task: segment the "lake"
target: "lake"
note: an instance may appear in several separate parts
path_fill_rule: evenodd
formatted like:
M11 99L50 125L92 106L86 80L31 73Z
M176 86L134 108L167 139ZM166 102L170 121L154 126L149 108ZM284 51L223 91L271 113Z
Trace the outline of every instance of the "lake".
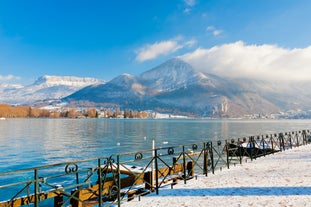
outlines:
M236 138L241 138L254 135L268 134L282 132L296 131L310 128L311 120L219 120L197 119L159 119L155 120L137 119L8 119L0 121L0 172L4 172L14 170L69 161L106 156L113 154L151 149L152 140L155 140L156 147L171 146L221 140Z

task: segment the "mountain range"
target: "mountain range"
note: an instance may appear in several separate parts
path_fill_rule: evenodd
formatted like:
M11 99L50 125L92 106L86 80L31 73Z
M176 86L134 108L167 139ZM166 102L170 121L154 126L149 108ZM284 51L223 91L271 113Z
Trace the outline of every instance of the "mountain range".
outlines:
M310 111L311 97L309 93L310 83L304 82L264 81L249 79L232 79L220 77L212 74L200 72L187 63L178 58L174 58L160 65L137 76L126 74L120 75L108 82L103 82L93 78L82 78L67 76L42 76L34 83L28 86L12 85L0 85L0 102L4 102L14 104L33 104L37 102L48 102L52 100L56 100L69 103L72 105L83 106L87 103L91 103L98 106L111 107L132 110L151 110L157 112L191 116L196 117L242 117L257 114L265 115L278 114L290 111Z
M75 102L87 101L109 106L118 106L123 109L144 110L151 110L166 113L203 117L240 117L253 114L271 114L291 110L309 110L311 102L311 97L308 93L309 83L300 83L274 82L263 81L248 79L231 79L219 77L215 75L200 72L196 70L189 64L179 59L175 58L168 61L160 65L137 76L126 74L121 75L104 84L90 85L74 93L63 99L64 101Z
M26 104L30 105L36 102L43 102L63 98L67 96L88 85L100 83L100 81L94 78L82 78L70 76L52 76L44 75L46 76L39 77L33 84L25 86L21 85L17 85L1 84L0 87L0 102L5 102L5 103L22 105Z

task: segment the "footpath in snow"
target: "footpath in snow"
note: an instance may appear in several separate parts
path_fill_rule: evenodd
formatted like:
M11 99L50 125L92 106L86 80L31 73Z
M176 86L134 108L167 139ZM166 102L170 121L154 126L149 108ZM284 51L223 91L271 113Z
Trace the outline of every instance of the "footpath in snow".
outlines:
M241 165L231 166L230 169L224 169L221 171L216 171L215 174L209 173L207 177L200 175L196 179L188 180L186 186L182 180L171 190L170 186L159 189L159 196L154 193L141 197L140 201L136 198L129 202L122 202L121 207L136 207L140 206L147 207L173 207L192 207L200 206L204 207L211 206L223 207L232 206L236 207L253 206L289 207L291 206L304 207L311 206L311 145L307 145L259 158L252 161L245 162Z

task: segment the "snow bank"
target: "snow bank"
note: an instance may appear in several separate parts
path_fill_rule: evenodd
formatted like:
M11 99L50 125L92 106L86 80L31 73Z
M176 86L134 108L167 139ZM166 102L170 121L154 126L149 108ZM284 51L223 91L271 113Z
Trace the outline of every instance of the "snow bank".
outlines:
M137 196L133 201L121 203L125 207L150 206L161 206L165 207L178 206L188 207L193 206L220 206L218 207L227 206L241 207L248 206L295 206L299 207L304 206L311 206L311 145L301 147L260 158L252 161L248 160L248 162L241 165L231 166L230 169L224 169L221 171L216 171L214 175L210 173L207 177L200 175L195 179L188 181L186 185L181 181L171 189L170 186L159 189L159 195L153 194L141 197L139 202Z

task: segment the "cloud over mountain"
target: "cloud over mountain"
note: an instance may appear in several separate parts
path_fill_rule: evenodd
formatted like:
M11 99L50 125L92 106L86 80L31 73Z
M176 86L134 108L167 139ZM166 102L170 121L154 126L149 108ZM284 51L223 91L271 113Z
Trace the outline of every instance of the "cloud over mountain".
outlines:
M160 56L165 55L171 54L185 47L189 47L193 46L196 42L197 41L193 39L188 41L184 41L184 38L181 36L176 36L178 37L168 40L164 41L156 42L152 44L147 44L139 48L136 52L137 56L136 57L136 61L141 62L143 62L149 60L154 59Z
M248 45L241 41L238 42L227 44L206 49L202 48L199 48L194 51L181 56L180 58L189 63L195 68L200 71L215 74L223 77L236 78L251 78L259 80L292 81L306 81L311 80L311 47L290 49L279 47L280 46L266 44L262 45Z

